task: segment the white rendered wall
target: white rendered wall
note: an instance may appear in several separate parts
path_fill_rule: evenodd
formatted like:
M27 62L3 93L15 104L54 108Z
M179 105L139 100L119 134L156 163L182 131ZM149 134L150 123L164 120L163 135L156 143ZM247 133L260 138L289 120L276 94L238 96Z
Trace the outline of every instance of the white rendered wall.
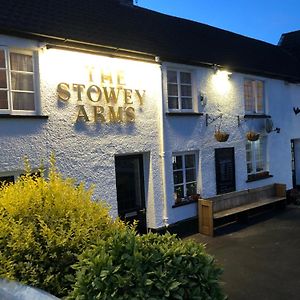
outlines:
M300 108L300 89L293 84L287 84L283 81L256 76L233 73L227 82L217 82L213 70L209 68L193 67L165 63L164 70L169 66L184 70L192 71L194 76L196 99L199 111L204 113L204 116L176 116L164 115L166 164L167 176L167 196L169 223L180 221L197 215L197 203L192 203L184 206L174 207L172 164L172 153L191 151L197 151L199 155L198 193L204 198L216 195L215 158L215 148L234 147L235 155L236 190L242 190L261 186L276 182L285 183L288 189L292 187L291 157L290 144L291 136L300 137L300 113L292 128L290 121L294 114L290 104L293 99L298 99ZM247 130L259 128L261 133L267 135L268 142L267 159L268 169L273 177L247 183L246 154L245 150ZM274 132L267 134L264 129L265 120L243 120L244 112L244 78L250 78L263 80L265 84L266 114L271 115L275 127L281 128L280 133ZM214 137L214 131L220 120L214 122L206 127L205 114L213 118L223 113L221 129L231 134L227 142L217 142ZM200 91L207 97L207 104L201 108L199 95ZM166 73L164 71L164 91L165 99L167 94ZM238 126L237 115L241 116L241 125ZM165 111L167 111L167 105L165 100Z
M161 70L159 65L154 64L81 53L54 49L39 48L39 44L34 42L0 36L1 45L15 45L19 48L37 49L39 55L41 115L49 115L49 120L33 119L6 119L0 118L0 143L1 147L0 166L1 172L22 172L24 156L28 156L33 167L39 167L41 159L47 159L52 151L56 155L58 169L66 176L72 177L79 181L85 181L88 186L95 185L95 198L107 201L111 207L112 216L117 217L117 204L115 174L115 155L130 154L144 154L146 203L148 227L156 228L162 226L162 194L160 160L159 151L160 133L161 99ZM92 103L87 98L85 89L83 92L82 101L78 101L76 91L71 90L71 98L65 102L58 99L57 92L57 85L62 82L67 83L71 86L75 83L91 84L88 69L93 67L95 84L101 85L99 77L101 72L121 70L125 75L126 87L145 91L144 104L140 105L137 95L132 96L136 117L135 122L129 123L113 123L97 124L93 122ZM87 122L76 122L78 111L78 104L84 105L91 121ZM124 106L124 100L120 98L115 106ZM100 105L107 106L102 98Z

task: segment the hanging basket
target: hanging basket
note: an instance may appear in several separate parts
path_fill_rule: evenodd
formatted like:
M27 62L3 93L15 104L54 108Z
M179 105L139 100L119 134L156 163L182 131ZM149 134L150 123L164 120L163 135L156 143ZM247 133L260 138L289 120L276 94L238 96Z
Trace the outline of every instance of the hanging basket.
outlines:
M215 139L219 142L226 142L228 140L229 136L229 134L225 132L218 130L216 130L214 135Z
M260 134L253 131L248 131L250 132L247 132L246 136L249 141L257 141L259 139L260 135Z

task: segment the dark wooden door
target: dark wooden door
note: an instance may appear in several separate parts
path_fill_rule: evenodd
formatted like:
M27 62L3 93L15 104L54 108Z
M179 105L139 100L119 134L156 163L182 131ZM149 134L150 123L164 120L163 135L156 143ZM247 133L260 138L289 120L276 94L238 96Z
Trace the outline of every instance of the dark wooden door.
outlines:
M234 148L221 148L219 149L215 149L215 160L216 178L216 182L217 194L221 194L231 192L236 190L235 173L235 165L234 152Z
M144 184L143 155L133 155L131 156L119 156L115 158L116 181L117 193L118 211L119 217L123 220L131 222L137 220L138 224L137 228L140 233L147 233L146 214L145 201L144 188Z

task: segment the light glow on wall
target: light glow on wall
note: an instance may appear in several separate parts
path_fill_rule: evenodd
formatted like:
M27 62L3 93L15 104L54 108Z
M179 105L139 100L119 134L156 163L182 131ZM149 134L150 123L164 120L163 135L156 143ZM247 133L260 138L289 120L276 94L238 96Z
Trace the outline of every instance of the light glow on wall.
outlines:
M215 74L213 75L212 79L213 85L215 89L218 93L222 95L227 94L230 90L231 88L230 77L232 73L229 72L225 70L217 70Z
M48 87L51 87L54 96L57 101L65 103L65 106L73 107L74 111L74 118L75 122L107 123L122 123L135 122L137 115L142 115L144 111L143 107L149 96L153 88L153 84L159 84L156 78L160 78L160 69L158 65L144 62L123 59L57 49L49 49L42 52L40 61L43 70L47 70L41 76L43 82L46 82Z

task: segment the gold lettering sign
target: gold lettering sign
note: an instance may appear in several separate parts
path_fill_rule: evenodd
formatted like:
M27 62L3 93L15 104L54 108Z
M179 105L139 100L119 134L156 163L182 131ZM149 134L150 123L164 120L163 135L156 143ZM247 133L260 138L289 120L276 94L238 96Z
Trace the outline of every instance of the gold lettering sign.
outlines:
M135 122L136 115L135 106L143 106L145 97L145 90L127 88L125 79L124 72L118 71L116 75L111 72L102 70L100 73L100 84L93 81L94 77L93 74L94 70L93 67L87 67L87 75L88 83L70 83L62 82L57 85L57 93L58 99L65 102L70 102L71 98L77 101L77 109L76 122L82 121L86 122L103 123L120 123ZM92 110L92 114L89 116L91 110ZM87 105L91 107L86 107Z

